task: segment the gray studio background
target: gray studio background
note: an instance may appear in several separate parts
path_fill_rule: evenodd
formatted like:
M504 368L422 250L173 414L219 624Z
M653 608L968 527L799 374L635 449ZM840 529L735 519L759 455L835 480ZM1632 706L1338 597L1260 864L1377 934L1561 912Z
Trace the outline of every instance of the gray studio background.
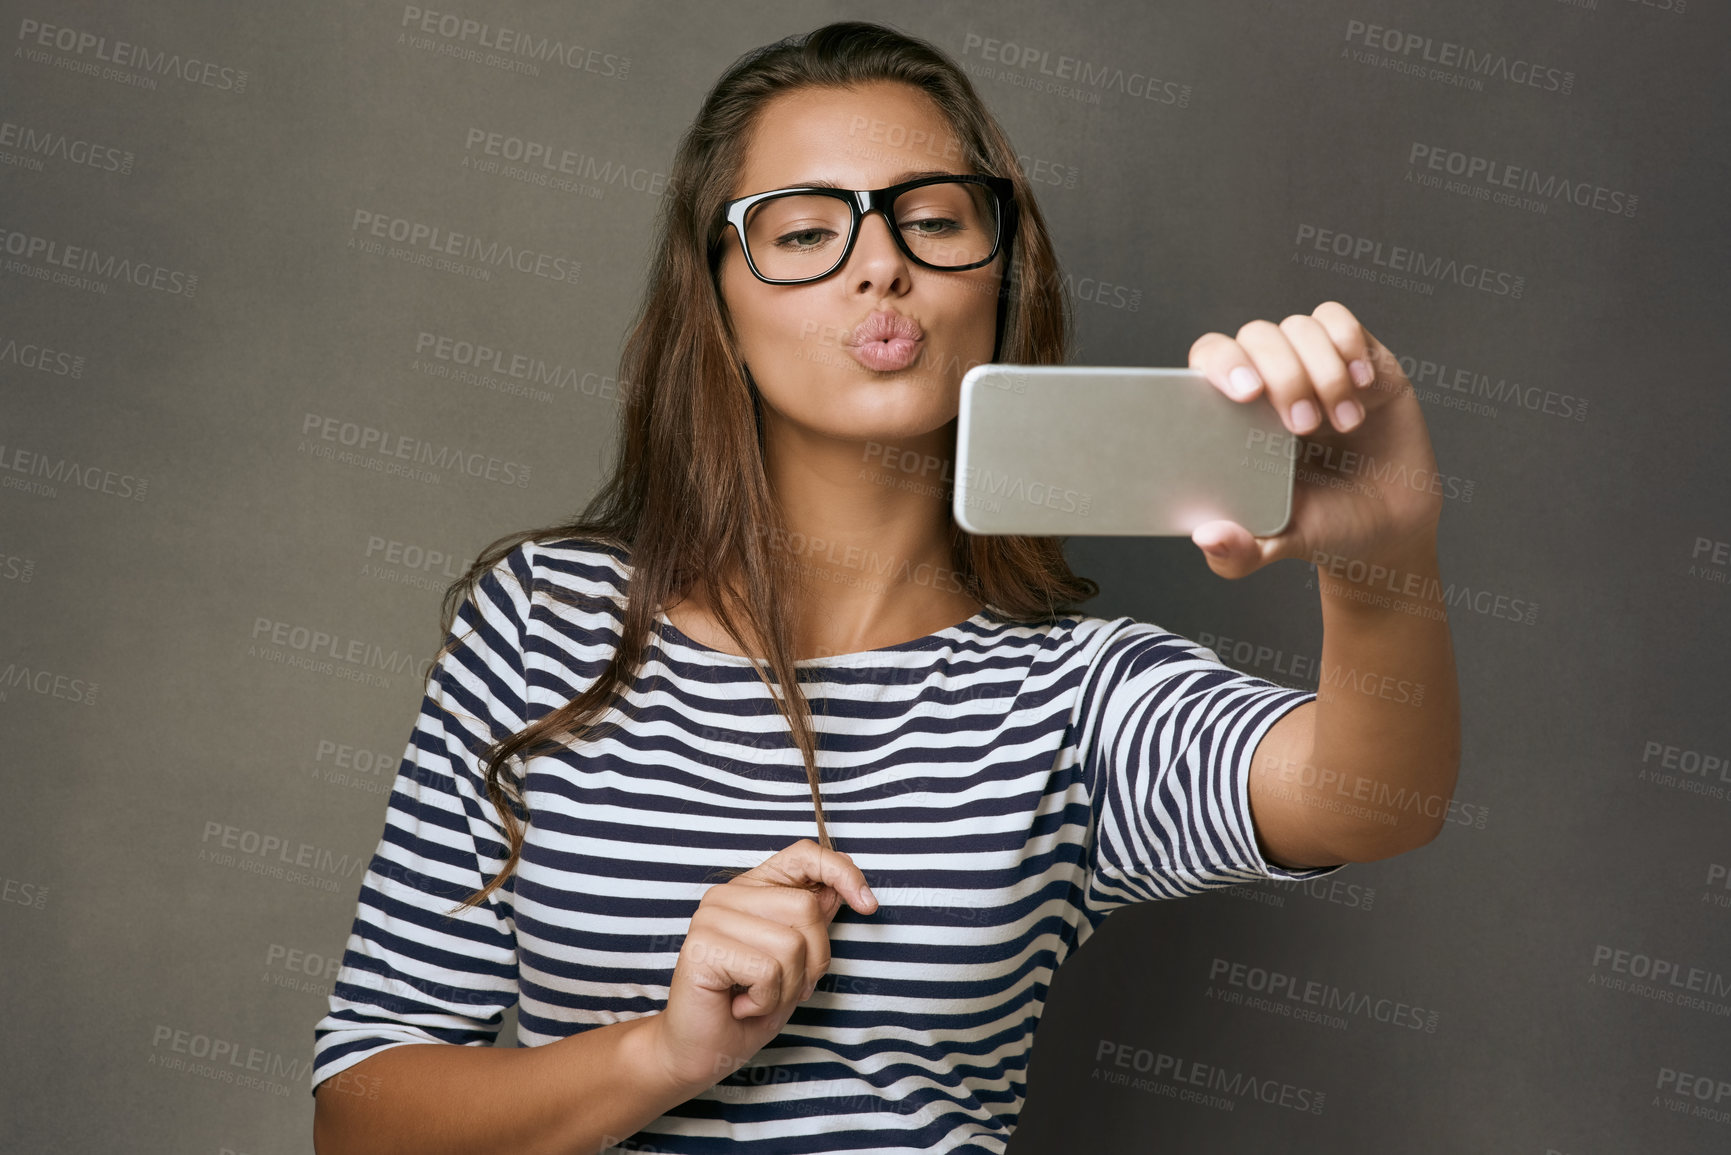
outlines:
M601 479L617 411L617 363L674 143L720 70L748 48L838 18L878 18L930 39L963 63L1016 144L1055 231L1087 364L1182 365L1196 335L1341 300L1405 360L1452 488L1441 531L1466 718L1462 775L1445 834L1425 850L1305 886L1256 885L1118 912L1057 977L1034 1056L1015 1152L1707 1152L1731 1149L1731 500L1728 383L1726 13L1701 0L1207 2L659 5L522 1L424 9L565 40L577 65L503 63L400 3L8 3L0 88L0 749L5 785L0 926L6 993L0 1148L15 1151L284 1155L311 1150L310 1047L436 645L439 594L488 540L580 509ZM1240 668L1301 686L1321 643L1312 569L1287 561L1237 584L1214 577L1188 540L1076 538L1069 554L1104 590L1089 612L1136 615L1210 644ZM492 465L417 478L378 452L343 459L345 425L448 446ZM470 234L522 253L521 265L428 266L429 250L373 235L373 222ZM1338 1009L1315 1022L1253 998L1270 974L1334 990ZM516 179L486 141L569 153L568 173L543 183ZM1358 240L1426 253L1432 269L1389 284ZM1200 1099L1171 1071L1219 1068L1241 1088Z

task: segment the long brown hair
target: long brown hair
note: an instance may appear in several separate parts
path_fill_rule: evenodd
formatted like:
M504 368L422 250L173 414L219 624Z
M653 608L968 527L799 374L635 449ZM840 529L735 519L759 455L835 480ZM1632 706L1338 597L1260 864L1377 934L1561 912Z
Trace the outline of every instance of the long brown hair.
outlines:
M501 872L461 905L472 907L500 887L520 862L527 811L521 784L505 769L510 761L585 735L593 720L634 684L658 611L697 589L768 688L803 756L821 845L829 849L809 710L792 657L792 575L772 557L784 526L764 468L760 399L730 339L709 251L722 234L720 206L731 194L752 128L768 100L798 89L900 81L930 95L962 143L963 160L976 172L1013 181L1018 221L1000 285L996 362L1063 363L1071 341L1070 316L1044 220L1007 137L962 71L932 44L875 23L837 22L748 52L719 77L679 144L658 218L651 275L622 356L619 377L625 389L613 474L575 521L513 533L492 542L446 591L441 614L445 633L481 578L522 542L581 538L629 552L630 568L619 645L598 679L569 702L487 749L485 785L504 823L510 853ZM1013 622L1049 622L1099 593L1097 583L1071 573L1058 537L967 535L951 518L951 565L964 592ZM762 651L743 638L735 611L752 637L765 639ZM740 588L720 589L724 574L740 574ZM569 601L549 584L542 592Z

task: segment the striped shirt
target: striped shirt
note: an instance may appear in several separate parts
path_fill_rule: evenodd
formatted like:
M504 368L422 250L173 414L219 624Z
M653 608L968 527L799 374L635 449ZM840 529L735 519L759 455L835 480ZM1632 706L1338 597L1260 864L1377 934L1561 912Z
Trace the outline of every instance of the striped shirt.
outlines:
M1031 1045L1056 969L1116 908L1255 880L1320 878L1345 864L1292 871L1267 862L1256 845L1248 798L1249 763L1259 739L1280 716L1316 696L1226 668L1213 652L1147 622L1076 615L1032 627L987 610L909 643L797 662L812 709L827 824L835 844L859 865L881 903L869 916L843 905L831 923L832 967L778 1035L745 1066L645 1126L619 1148L683 1153L877 1151L1003 1153L1023 1106ZM452 919L443 915L502 868L506 847L475 751L566 703L598 678L619 640L629 561L621 547L570 538L520 545L489 571L459 610L458 643L431 671L325 1016L316 1024L313 1085L388 1047L414 1043L492 1045L510 1006L517 1005L519 1046L543 1045L591 1027L660 1012L690 919L719 867L750 867L816 831L805 768L784 722L747 658L701 645L658 614L649 654L609 732L530 759L523 768L531 817L518 871L482 905Z

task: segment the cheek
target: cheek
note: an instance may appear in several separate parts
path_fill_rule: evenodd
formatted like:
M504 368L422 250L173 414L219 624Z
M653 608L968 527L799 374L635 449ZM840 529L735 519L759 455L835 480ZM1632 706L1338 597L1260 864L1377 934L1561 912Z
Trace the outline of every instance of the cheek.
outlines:
M799 362L808 370L824 363L819 354L839 352L844 334L833 315L834 309L803 298L801 294L787 290L756 293L747 288L735 298L735 327L743 355L765 364Z
M778 330L783 321L775 304L758 291L764 287L752 277L741 262L726 269L722 281L723 299L740 354L744 358L772 356L780 338Z
M958 283L957 298L966 300L966 304L958 303L958 308L975 318L983 317L988 323L994 319L1002 277L996 266L988 269L980 270L970 274L967 281Z
M998 277L994 275L958 284L945 312L951 319L951 330L957 341L976 346L982 339L989 344L995 329L998 304Z

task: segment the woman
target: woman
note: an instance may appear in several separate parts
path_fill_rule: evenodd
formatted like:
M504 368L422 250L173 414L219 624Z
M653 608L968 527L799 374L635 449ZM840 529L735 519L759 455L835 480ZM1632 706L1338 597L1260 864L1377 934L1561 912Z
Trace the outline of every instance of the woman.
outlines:
M980 361L1063 362L1069 323L1045 226L1007 140L956 66L930 45L873 24L842 23L747 54L719 80L678 150L645 307L624 355L627 401L617 471L581 520L496 541L446 597L446 622L461 618L433 670L326 1016L315 1029L315 1137L320 1151L869 1150L1004 1152L1023 1102L1029 1046L1055 969L1117 906L1264 878L1306 879L1424 844L1438 830L1433 808L1388 807L1384 787L1445 801L1453 786L1458 726L1446 620L1375 606L1323 565L1324 668L1374 669L1428 686L1422 708L1355 691L1317 696L1228 670L1209 652L1152 624L1071 612L1098 588L1068 571L1056 538L970 537L953 523L948 486L961 374ZM1274 403L1295 433L1434 470L1421 415L1392 355L1332 302L1311 315L1199 339L1191 363L1246 403ZM1216 573L1237 577L1280 557L1337 555L1420 576L1433 572L1437 501L1425 488L1305 485L1287 533L1262 540L1225 521L1196 531ZM757 195L821 186L889 192L863 204L828 194ZM521 1048L487 1047L514 1003ZM1320 783L1347 783L1360 804L1343 808Z

